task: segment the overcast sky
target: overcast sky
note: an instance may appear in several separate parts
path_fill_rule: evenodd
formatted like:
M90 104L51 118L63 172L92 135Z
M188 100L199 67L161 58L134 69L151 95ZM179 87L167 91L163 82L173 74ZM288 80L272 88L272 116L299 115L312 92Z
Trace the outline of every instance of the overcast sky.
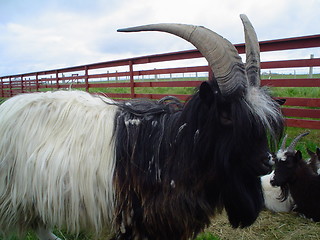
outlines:
M255 27L259 40L266 40L307 35L320 34L320 0L179 0L47 0L0 0L0 76L38 71L85 64L170 51L193 49L192 45L178 38L168 34L151 32L126 34L115 32L119 28L152 23L166 22L185 23L206 26L228 39L233 43L242 43L244 40L242 24L239 17L239 13L246 13ZM319 58L319 50L313 54Z

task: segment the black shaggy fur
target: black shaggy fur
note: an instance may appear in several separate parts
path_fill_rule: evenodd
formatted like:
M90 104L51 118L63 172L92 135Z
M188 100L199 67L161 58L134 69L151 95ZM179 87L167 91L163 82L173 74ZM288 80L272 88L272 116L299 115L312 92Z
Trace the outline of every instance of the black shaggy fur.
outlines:
M145 100L134 100L117 104L119 108L115 125L116 153L115 179L116 203L116 216L117 232L113 239L124 240L134 239L171 240L194 238L204 227L210 223L210 218L217 212L225 208L228 214L229 220L233 227L245 227L251 225L256 219L262 207L263 199L260 180L259 176L267 173L271 169L267 162L269 150L267 136L270 129L266 129L264 124L253 114L244 98L231 101L224 99L215 83L211 81L202 83L201 87L184 106L176 100L156 102ZM282 118L277 121L269 120L274 130L281 135L283 126Z
M288 198L288 193L290 193L296 205L295 211L302 214L306 217L311 219L315 221L320 221L320 209L319 205L320 199L320 176L313 172L313 171L310 167L305 160L303 160L301 152L297 151L296 153L286 152L286 161L276 160L275 169L275 173L273 178L270 183L275 186L279 186L283 189L284 195L284 199Z

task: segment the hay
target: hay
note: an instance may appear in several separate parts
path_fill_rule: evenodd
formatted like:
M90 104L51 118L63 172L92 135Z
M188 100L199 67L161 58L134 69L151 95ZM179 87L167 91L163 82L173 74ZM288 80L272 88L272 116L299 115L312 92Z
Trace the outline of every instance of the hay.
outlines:
M276 239L287 240L292 240L297 239L301 240L306 239L320 239L320 223L316 223L302 217L294 213L273 213L269 211L262 211L259 217L255 223L248 228L242 229L234 229L229 225L226 214L224 213L221 215L214 218L211 225L206 230L206 232L210 232L221 239L225 240L230 239L258 240L272 240Z

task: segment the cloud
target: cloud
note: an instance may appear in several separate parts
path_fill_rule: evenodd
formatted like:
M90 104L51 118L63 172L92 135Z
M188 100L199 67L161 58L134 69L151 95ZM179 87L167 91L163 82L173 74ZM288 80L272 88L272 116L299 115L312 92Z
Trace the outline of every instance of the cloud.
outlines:
M98 0L94 1L78 0L56 0L50 1L32 0L26 1L18 0L0 1L0 75L15 74L33 71L37 71L117 59L128 57L172 51L192 49L192 45L183 40L168 34L152 32L127 34L117 33L115 29L131 26L151 23L166 22L179 22L205 26L214 30L234 43L244 42L243 29L239 16L240 13L246 13L255 27L260 40L289 37L301 35L318 34L316 26L320 25L318 14L319 10L318 0L301 1L297 0L275 0L265 1L245 0L241 1L235 0L222 1L218 0L178 0L174 1L170 0L155 1L151 0Z

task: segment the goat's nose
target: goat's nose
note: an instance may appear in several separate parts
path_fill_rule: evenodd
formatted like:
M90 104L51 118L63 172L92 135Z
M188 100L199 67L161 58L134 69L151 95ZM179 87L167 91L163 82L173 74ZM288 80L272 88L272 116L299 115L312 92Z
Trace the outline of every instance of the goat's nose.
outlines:
M273 166L275 163L274 159L274 155L268 152L267 155L269 165Z

